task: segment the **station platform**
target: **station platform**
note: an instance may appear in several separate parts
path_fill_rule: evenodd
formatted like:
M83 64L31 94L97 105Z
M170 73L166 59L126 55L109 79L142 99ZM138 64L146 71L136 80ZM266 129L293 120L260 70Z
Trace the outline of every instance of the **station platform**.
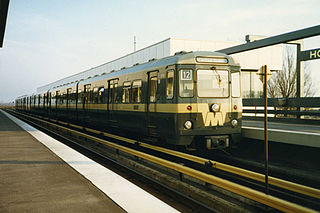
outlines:
M1 110L0 111L0 212L179 212L173 208L152 195L104 167L36 129Z
M320 148L320 121L319 125L299 124L294 123L272 122L268 122L268 137L269 141L306 146L311 147L315 147ZM264 121L243 120L242 125L242 137L246 138L262 140L264 139Z

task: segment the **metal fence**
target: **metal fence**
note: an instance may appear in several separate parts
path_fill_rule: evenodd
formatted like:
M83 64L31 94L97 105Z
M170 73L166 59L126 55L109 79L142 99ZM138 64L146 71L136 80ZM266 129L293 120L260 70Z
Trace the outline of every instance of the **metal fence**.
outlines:
M320 125L320 97L306 97L302 98L268 98L268 116L269 120L280 121L288 121L307 122L318 124ZM263 119L264 107L264 99L260 98L252 98L248 99L243 99L243 119Z

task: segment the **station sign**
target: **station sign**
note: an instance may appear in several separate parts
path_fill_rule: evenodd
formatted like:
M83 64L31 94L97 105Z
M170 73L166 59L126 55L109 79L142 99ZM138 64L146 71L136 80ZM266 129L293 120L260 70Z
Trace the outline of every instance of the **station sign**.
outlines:
M320 59L320 48L316 49L312 49L312 50L301 51L298 55L298 59L301 61L305 61L309 60Z
M267 65L263 65L265 66L261 66L261 67L256 74L260 77L259 78L264 85L264 80L265 80L264 76L267 75L267 80L268 82L272 75L272 71L271 73L270 69L267 68Z

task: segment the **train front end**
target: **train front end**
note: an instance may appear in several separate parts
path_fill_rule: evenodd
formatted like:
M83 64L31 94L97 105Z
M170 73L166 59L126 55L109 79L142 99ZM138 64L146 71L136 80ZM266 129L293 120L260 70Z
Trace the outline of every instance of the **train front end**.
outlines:
M177 109L177 132L179 136L178 143L186 145L191 148L222 149L233 146L240 140L241 134L242 102L240 88L241 83L240 66L229 56L220 53L198 52L194 56L189 62L181 60L181 63L177 65L178 100Z

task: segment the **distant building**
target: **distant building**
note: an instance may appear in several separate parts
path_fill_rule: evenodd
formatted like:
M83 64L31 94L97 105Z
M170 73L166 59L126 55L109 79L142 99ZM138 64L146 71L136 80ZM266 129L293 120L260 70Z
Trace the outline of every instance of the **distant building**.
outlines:
M36 92L40 93L48 90L51 88L95 76L110 72L114 70L119 70L125 67L130 67L138 63L144 63L154 58L157 59L173 55L177 52L184 51L216 51L225 48L241 44L241 43L232 42L210 41L193 40L183 39L169 38L162 41L119 58L101 65L68 77L38 88ZM256 74L257 70L263 65L267 64L270 70L282 70L283 45L277 45L273 46L236 54L232 55L240 64L242 72L242 85L243 97L259 97L262 90L262 85Z

